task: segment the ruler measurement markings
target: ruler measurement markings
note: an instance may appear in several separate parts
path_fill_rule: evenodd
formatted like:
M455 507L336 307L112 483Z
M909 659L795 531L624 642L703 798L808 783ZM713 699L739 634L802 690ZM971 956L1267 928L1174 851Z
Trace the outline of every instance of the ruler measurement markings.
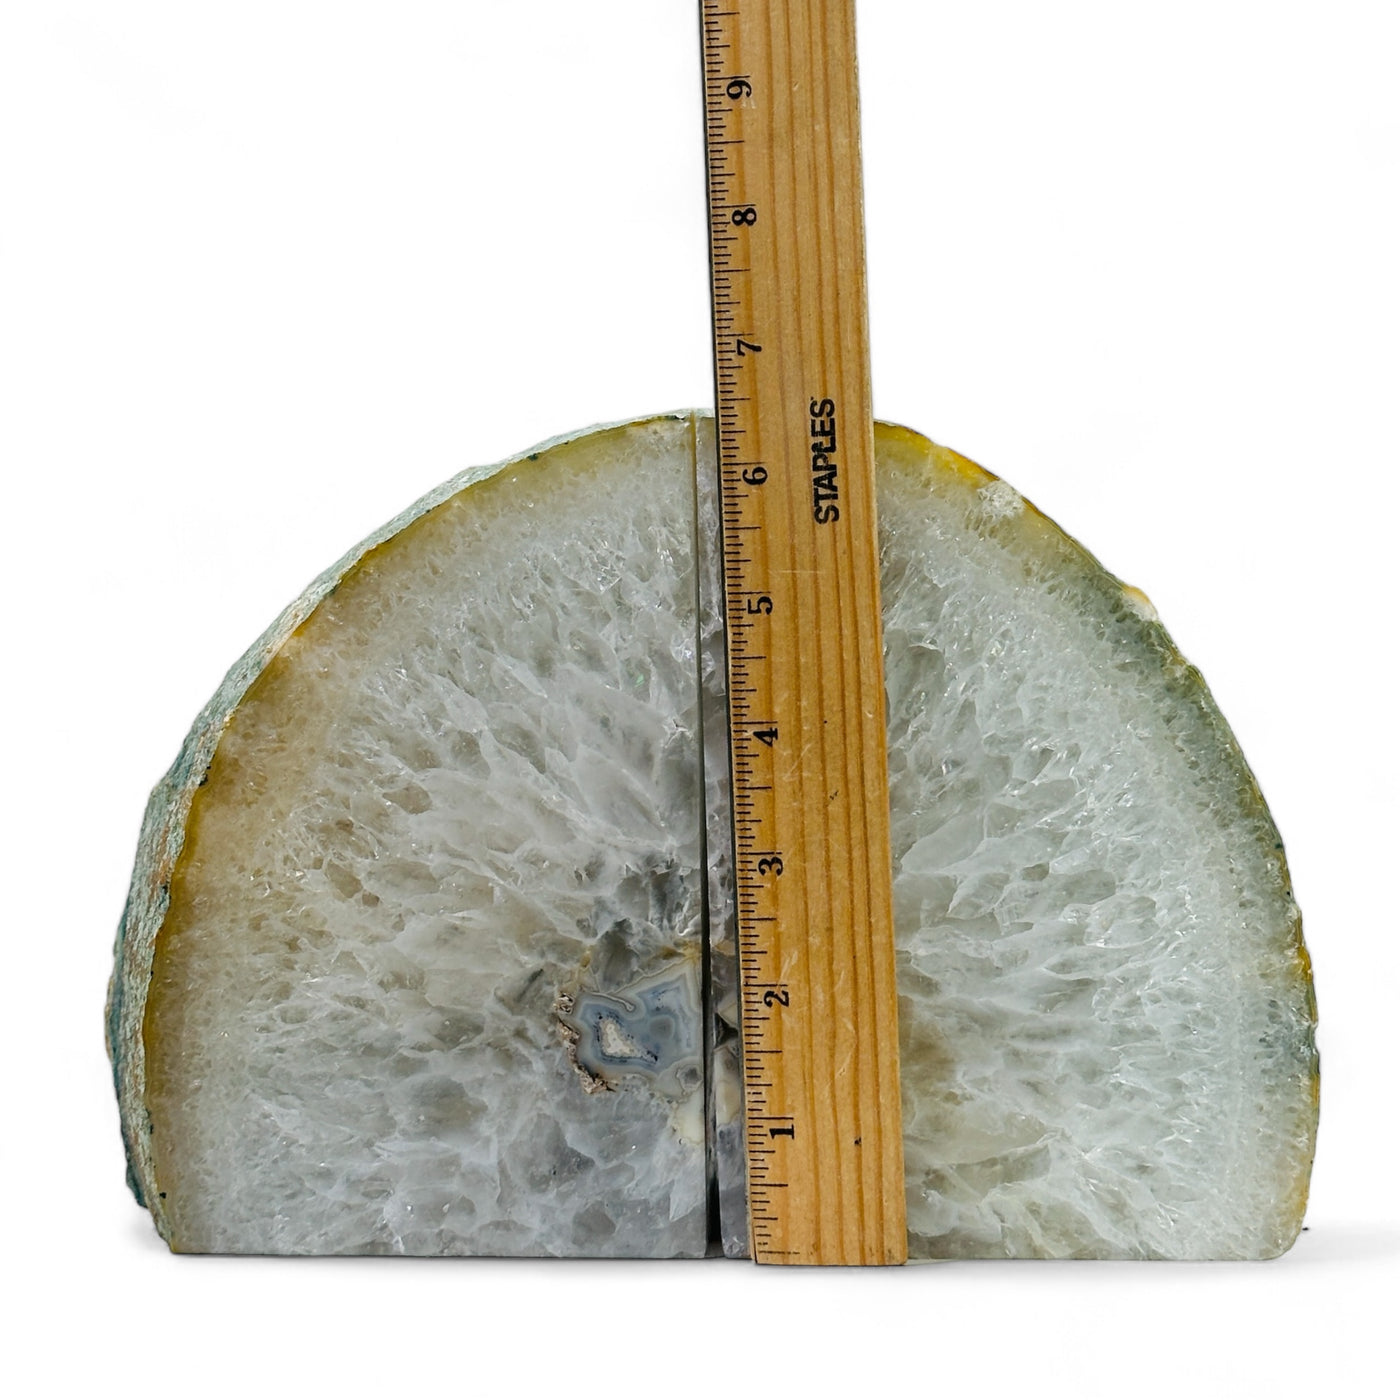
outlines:
M902 1178L893 1191L902 1216L882 1240L871 1228L872 1204L891 1197L891 1180L862 1183L866 1162L839 1141L870 1117L871 1051L871 975L847 964L856 929L850 910L871 883L861 859L839 848L865 843L866 767L861 749L868 676L850 672L841 641L820 625L823 598L844 632L871 607L868 589L852 572L851 547L818 537L815 562L803 498L808 396L833 393L841 404L846 433L870 428L868 398L851 412L840 345L848 333L848 270L830 257L846 237L829 194L837 158L832 129L849 141L854 121L833 106L854 97L849 0L759 0L723 11L704 0L709 187L726 633L731 681L730 699L736 883L741 931L741 990L751 1201L758 1202L763 1158L781 1149L799 1189L786 1209L754 1220L755 1258L878 1263L903 1256ZM899 1137L897 1092L890 1133L888 1098L875 1105L888 1121L860 1129L874 1147ZM775 989L798 1006L787 1017L769 1014ZM759 967L776 953L780 982L759 982ZM844 213L859 224L858 167ZM863 287L857 270L856 332L864 334ZM818 23L838 33L835 45L817 39ZM770 1058L766 1078L750 1072L766 1062L748 1055L760 1051ZM809 138L819 124L827 139L820 151ZM882 679L877 677L877 706L883 719ZM824 733L833 717L844 734ZM809 279L794 287L794 269ZM741 459L740 440L754 444Z
M778 298L771 275L755 282L752 299L770 337L777 335L782 354L761 367L771 375L767 421L760 414L759 425L776 438L772 455L779 464L779 482L765 496L763 518L771 529L770 582L775 612L783 620L802 616L801 577L794 568L794 525L790 497L780 477L791 468L789 454L791 441L789 368L797 361L787 350L794 343L791 299ZM788 151L792 138L790 83L780 66L774 30L780 16L777 7L764 6L768 64L764 92L769 130L761 155L760 174L766 205L764 267L779 267L788 251L782 244L795 225L792 183L780 184L779 151ZM802 1111L808 1126L814 1121L812 1094L812 1024L819 1010L812 1017L797 1020L795 1044L789 1047L792 1021L771 1022L778 1048L796 1053L782 1061L788 1104ZM800 768L783 774L784 785L796 798L781 815L775 809L773 838L803 857L806 834L803 774ZM801 733L803 687L792 666L777 666L769 678L772 712L781 711L791 721L795 713ZM814 1006L804 945L780 942L776 970L784 980L797 985L805 1006ZM796 877L788 889L775 892L774 901L794 928L809 928L812 914L807 891ZM787 1115L786 1145L795 1164L800 1162L811 1139L808 1132L797 1142L793 1115ZM754 1114L753 1134L772 1144L776 1139L765 1112ZM764 1085L750 1075L756 1089L771 1088L771 1081ZM765 1092L758 1107L768 1109L769 1097Z

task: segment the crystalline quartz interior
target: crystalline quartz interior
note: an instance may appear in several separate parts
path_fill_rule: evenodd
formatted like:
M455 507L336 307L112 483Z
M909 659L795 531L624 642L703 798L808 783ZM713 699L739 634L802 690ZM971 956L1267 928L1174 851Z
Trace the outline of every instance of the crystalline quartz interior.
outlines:
M598 431L449 483L321 577L229 674L150 803L119 943L108 1029L133 1183L177 1250L282 1253L702 1255L717 1223L728 1253L745 1248L731 889L724 828L723 691L711 500L695 501L696 464L713 454L709 422L687 414ZM1312 987L1279 839L1228 727L1139 594L1123 587L1004 483L903 429L877 432L908 1212L913 1257L1266 1257L1289 1246L1301 1222L1317 1119Z

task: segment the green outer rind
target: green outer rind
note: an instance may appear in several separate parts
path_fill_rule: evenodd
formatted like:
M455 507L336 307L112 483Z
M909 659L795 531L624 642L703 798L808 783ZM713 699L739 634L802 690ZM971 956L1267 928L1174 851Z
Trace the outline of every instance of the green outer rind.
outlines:
M170 1241L170 1228L156 1179L150 1142L152 1127L146 1101L146 1072L143 1024L152 975L155 943L168 911L170 878L183 848L193 797L208 770L227 723L249 689L285 643L366 556L461 491L557 447L601 433L635 429L652 422L689 420L696 415L682 411L596 426L552 438L526 451L491 465L468 468L432 490L351 549L307 587L239 658L195 721L172 766L152 791L142 822L129 892L117 933L106 1010L106 1043L114 1079L127 1162L127 1180L137 1200L149 1210L162 1237Z
M370 552L464 489L554 448L599 433L706 416L695 412L674 412L599 426L554 438L496 464L466 469L415 502L321 573L241 656L197 718L170 769L153 790L144 815L129 893L118 928L106 1012L106 1039L117 1095L130 1185L138 1201L149 1209L162 1238L171 1236L149 1145L151 1125L145 1099L144 1019L156 941L168 910L170 878L181 852L194 793L202 783L228 721L247 691L287 640ZM1110 574L1091 553L1027 501L1025 510L997 528L1032 532L1040 550L1098 580L1106 591L1124 593L1142 624L1144 637L1162 659L1164 674L1201 713L1241 781L1241 803L1258 813L1273 834L1278 877L1292 898L1286 859L1255 777L1199 672L1186 661L1141 594ZM952 471L978 487L994 486L1000 479L974 463L902 426L877 424L877 435L902 459L902 470L921 462L924 484L932 489L937 472ZM1307 1169L1302 1174L1293 1211L1293 1236L1301 1226L1316 1135L1320 1075L1314 1047L1311 1078L1312 1110ZM1293 939L1310 1018L1309 1036L1316 1024L1316 1007L1308 958L1294 903Z

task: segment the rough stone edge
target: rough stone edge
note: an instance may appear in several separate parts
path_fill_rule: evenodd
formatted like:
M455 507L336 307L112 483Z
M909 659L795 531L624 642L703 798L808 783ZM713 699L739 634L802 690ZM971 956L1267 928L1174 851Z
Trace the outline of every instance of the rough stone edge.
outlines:
M203 781L229 719L248 690L283 645L366 556L461 491L553 450L602 433L639 429L655 423L693 421L695 411L683 410L600 424L555 437L494 464L467 468L430 491L360 542L314 579L239 658L194 722L172 766L153 789L143 817L130 888L117 931L105 1019L106 1042L117 1096L129 1184L138 1202L150 1211L159 1234L169 1242L170 1230L155 1174L150 1142L152 1128L145 1096L144 1016L152 973L155 943L169 907L170 879L184 844L193 795Z

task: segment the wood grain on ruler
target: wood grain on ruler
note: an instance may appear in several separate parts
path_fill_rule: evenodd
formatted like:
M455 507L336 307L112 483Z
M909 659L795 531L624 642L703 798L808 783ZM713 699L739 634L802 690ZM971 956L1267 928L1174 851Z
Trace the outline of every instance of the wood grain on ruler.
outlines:
M853 0L705 0L702 5L739 923L751 1231L755 1257L765 1262L901 1263L906 1250L881 633Z

